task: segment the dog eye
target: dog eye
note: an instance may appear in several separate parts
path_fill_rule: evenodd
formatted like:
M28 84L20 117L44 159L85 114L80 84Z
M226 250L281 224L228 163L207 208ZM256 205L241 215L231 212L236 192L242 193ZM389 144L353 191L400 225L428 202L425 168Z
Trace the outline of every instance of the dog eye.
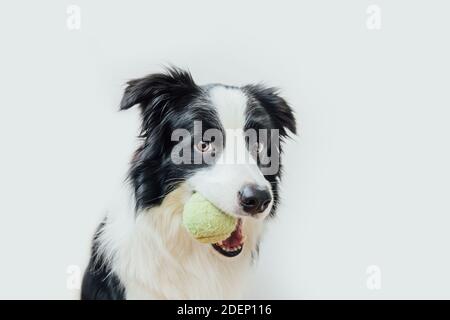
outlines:
M211 143L209 142L201 141L195 146L198 151L203 153L207 152L211 150Z
M253 146L253 148L254 152L259 153L261 153L264 149L264 144L256 142Z

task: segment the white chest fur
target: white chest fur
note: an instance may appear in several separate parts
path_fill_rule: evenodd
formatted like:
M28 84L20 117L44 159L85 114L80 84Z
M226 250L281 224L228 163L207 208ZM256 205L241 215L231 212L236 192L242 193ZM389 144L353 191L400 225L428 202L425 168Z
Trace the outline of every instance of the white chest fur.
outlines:
M136 215L133 211L133 204L125 201L120 205L109 212L104 229L99 238L100 247L111 267L125 287L127 299L235 299L240 298L246 285L246 279L252 265L252 253L255 249L262 230L262 222L254 219L245 219L243 226L243 231L247 239L240 255L232 258L224 257L214 250L211 245L199 243L190 236L181 224L183 206L190 194L189 190L185 187L181 186L166 197L161 205Z

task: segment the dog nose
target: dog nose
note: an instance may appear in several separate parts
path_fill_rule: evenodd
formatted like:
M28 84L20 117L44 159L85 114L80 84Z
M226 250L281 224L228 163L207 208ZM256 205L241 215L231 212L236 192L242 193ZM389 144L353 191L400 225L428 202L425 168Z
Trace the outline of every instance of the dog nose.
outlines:
M253 215L263 212L269 205L272 199L271 195L267 187L260 187L253 184L249 184L244 186L238 193L239 200L240 204L244 210L246 212Z

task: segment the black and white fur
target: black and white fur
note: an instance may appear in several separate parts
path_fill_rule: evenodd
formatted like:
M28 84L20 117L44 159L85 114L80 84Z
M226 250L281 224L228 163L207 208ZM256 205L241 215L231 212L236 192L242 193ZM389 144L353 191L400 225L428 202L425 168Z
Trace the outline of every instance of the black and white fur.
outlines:
M123 110L139 105L142 114L141 144L132 159L127 183L119 193L95 235L90 262L83 279L81 299L225 299L241 297L252 262L257 254L260 239L264 224L275 213L278 200L278 186L280 173L263 176L258 165L244 164L213 165L209 164L176 165L171 160L171 151L176 142L171 140L171 134L175 128L184 128L192 132L194 120L202 121L203 129L214 128L221 130L226 138L221 157L234 150L227 150L226 129L278 129L282 140L290 132L295 133L296 127L292 110L275 89L257 85L238 87L217 84L197 86L188 72L173 68L165 72L130 81L125 92L119 109ZM181 224L183 206L194 190L202 194L217 207L242 219L242 230L246 240L241 253L234 257L227 257L221 254L210 245L197 242ZM270 205L260 215L248 215L240 208L237 197L239 190L245 182L268 188L272 197ZM242 152L249 152L243 138L239 145ZM280 155L282 149L270 150Z

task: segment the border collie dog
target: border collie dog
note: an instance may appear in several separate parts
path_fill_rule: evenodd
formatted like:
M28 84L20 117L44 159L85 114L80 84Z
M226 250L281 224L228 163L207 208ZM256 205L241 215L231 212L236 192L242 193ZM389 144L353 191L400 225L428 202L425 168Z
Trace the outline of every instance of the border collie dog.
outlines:
M264 225L275 213L278 202L278 187L281 170L280 156L282 142L290 133L295 134L296 124L292 109L274 88L256 85L238 87L219 84L197 85L188 72L173 67L164 72L129 81L119 108L125 110L137 105L141 112L142 123L139 146L132 158L127 181L99 226L94 236L90 261L83 279L81 299L233 299L242 297L249 272L258 253L259 244ZM212 244L199 243L181 224L184 205L194 192L198 192L218 208L237 218L236 228L226 240ZM256 133L256 137L248 132Z

